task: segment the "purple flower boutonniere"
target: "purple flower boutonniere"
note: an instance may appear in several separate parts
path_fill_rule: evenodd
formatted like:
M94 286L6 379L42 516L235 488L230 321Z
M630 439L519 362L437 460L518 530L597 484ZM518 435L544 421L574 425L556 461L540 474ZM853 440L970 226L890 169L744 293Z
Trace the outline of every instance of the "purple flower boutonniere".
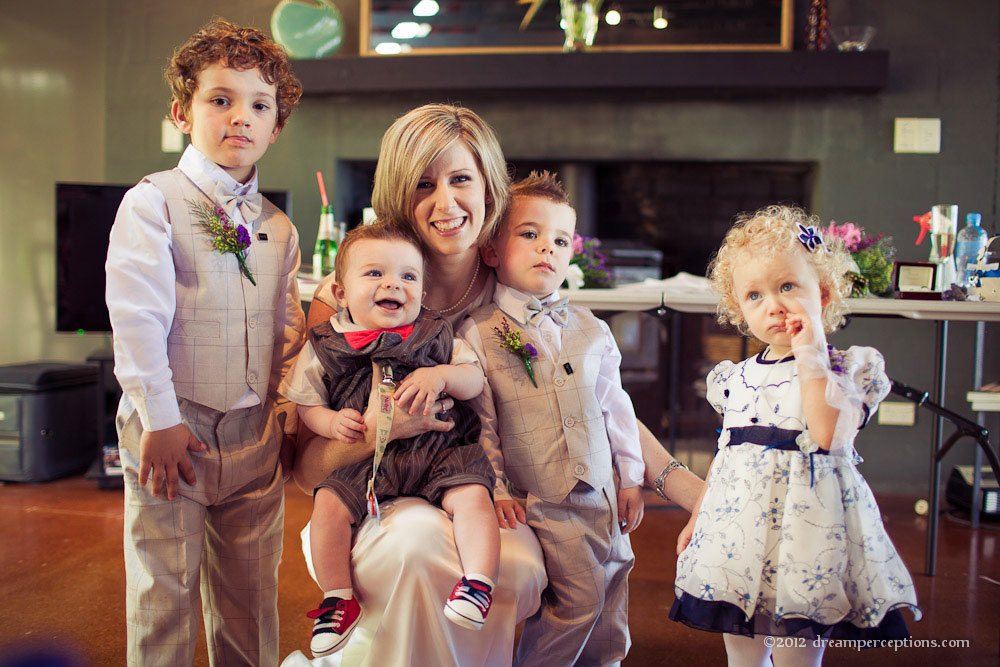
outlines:
M512 331L505 316L502 320L502 329L499 327L493 327L493 331L499 339L499 347L513 354L521 359L531 382L537 389L537 385L533 376L532 359L536 358L538 354L537 349L529 343L525 343L521 341L520 331Z
M836 374L843 375L847 373L846 353L836 349L831 346L828 346L828 350L831 370Z
M236 256L242 273L256 286L256 282L246 264L246 251L251 244L251 238L249 233L243 226L235 225L223 209L205 202L197 202L187 201L189 208L201 227L212 236L210 243L220 254L230 253Z

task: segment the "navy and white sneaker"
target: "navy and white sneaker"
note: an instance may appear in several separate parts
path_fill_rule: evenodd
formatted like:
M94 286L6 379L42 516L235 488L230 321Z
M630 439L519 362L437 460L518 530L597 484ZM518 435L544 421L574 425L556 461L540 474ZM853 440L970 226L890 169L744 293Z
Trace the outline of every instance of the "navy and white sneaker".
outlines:
M486 583L476 580L469 580L464 576L456 585L444 608L444 613L447 618L458 625L473 630L480 630L489 611L492 601L491 587Z
M315 658L330 654L342 648L357 625L363 615L359 604L356 598L344 599L333 597L329 597L324 599L319 608L307 613L307 617L315 619L310 649Z

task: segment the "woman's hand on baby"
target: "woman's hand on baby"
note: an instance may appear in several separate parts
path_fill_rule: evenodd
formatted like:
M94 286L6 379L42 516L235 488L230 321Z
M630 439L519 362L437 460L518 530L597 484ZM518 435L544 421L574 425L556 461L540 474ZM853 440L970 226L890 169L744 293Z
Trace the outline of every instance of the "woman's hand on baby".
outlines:
M618 496L617 500L618 508L618 517L621 524L621 530L622 534L628 534L638 527L642 520L644 512L644 504L641 493L641 486L627 488L618 490Z
M363 439L367 428L361 413L353 409L345 408L345 409L334 411L330 419L329 427L330 437L337 439L345 443L355 443Z
M405 410L394 411L389 437L389 441L414 437L427 432L434 431L446 432L454 429L454 422L450 420L440 420L434 415L449 410L454 404L454 400L448 396L435 403L432 409L433 414L427 416L421 415L411 415ZM377 400L372 400L365 414L366 423L373 428L377 425Z
M405 377L400 383L394 396L397 406L405 410L411 415L420 413L425 416L432 415L434 404L440 394L444 392L446 385L444 376L434 367L423 367L415 370Z
M496 512L500 528L504 528L515 529L518 522L524 524L526 520L525 510L523 504L516 500L498 500L494 502Z
M394 411L389 437L389 441L414 437L426 432L435 431L446 432L454 428L454 422L437 419L436 415L449 410L454 406L454 400L450 397L444 397L433 403L430 415L411 415L404 409ZM378 385L373 383L372 390L364 416L364 421L369 429L376 429L379 403Z
M676 551L678 556L683 552L690 542L693 535L695 524L695 515L692 515L692 517L682 530L678 537Z
M187 427L182 423L165 429L143 432L140 438L140 452L139 485L144 486L152 478L151 494L158 497L165 486L167 500L175 500L178 495L179 475L189 485L196 484L196 475L188 451L202 452L207 449L206 445L197 440Z

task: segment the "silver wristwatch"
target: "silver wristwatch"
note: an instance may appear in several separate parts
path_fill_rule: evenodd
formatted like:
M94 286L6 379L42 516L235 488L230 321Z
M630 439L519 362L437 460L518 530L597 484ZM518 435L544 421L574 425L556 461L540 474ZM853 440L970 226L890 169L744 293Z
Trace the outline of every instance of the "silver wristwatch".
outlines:
M688 466L674 459L663 469L654 481L653 487L658 496L665 500L670 500L664 493L664 485L666 477L673 471L679 469L689 470Z

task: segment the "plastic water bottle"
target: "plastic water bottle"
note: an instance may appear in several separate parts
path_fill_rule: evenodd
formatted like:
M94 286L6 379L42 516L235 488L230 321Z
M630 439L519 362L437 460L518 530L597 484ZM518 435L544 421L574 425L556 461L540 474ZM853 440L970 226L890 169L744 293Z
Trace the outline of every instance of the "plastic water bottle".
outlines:
M337 248L336 233L332 206L322 206L319 229L313 255L312 274L314 279L321 279L333 271Z
M966 226L957 234L956 257L957 280L959 285L968 286L980 250L987 244L988 234L981 226L981 213L968 213L966 217Z

